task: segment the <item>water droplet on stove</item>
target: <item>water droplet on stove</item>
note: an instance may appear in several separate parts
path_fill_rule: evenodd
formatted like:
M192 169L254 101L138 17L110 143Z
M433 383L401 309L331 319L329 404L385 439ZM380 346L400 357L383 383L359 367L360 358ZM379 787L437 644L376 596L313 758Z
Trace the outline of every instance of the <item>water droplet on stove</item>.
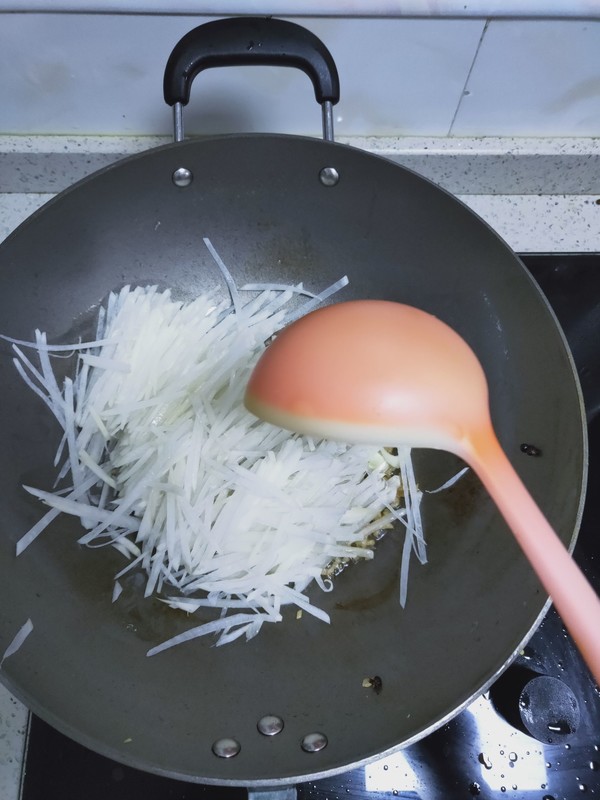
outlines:
M472 782L469 786L469 791L472 796L477 796L481 793L481 789L480 785L476 782Z
M563 663L560 660L558 663L557 661L557 666L560 671L564 671L565 668Z
M512 786L512 790L515 791L517 791L518 787L516 784L513 784Z
M546 789L546 783L542 783L540 788L542 789Z
M522 654L523 658L530 661L534 654L534 651L531 646L528 645L523 648Z
M592 761L589 762L589 767L592 771L596 771L600 768L597 762L592 760Z
M555 800L554 796L550 795L543 795L545 796L541 799L544 800Z
M596 744L595 746L594 744L594 749L596 752L600 751L600 746Z
M588 791L587 790L587 786L585 784L581 783L579 783L578 786L579 791L584 792Z
M567 744L564 745L564 746L566 750L570 750L571 749L571 745L567 743Z
M398 790L394 789L392 793L394 796L398 796L399 792Z
M514 763L515 762L518 760L518 757L516 753L514 752L510 752L508 757L510 762Z
M387 766L389 765L385 764L383 766L384 771L387 771L389 767Z
M546 768L549 769L553 766L552 765L551 762L547 761L545 764Z
M504 750L500 750L500 755L504 755Z
M478 759L481 764L487 769L491 769L493 765L491 761L487 755L482 752L480 752L478 756Z
M505 786L501 786L501 792L506 792L506 788Z

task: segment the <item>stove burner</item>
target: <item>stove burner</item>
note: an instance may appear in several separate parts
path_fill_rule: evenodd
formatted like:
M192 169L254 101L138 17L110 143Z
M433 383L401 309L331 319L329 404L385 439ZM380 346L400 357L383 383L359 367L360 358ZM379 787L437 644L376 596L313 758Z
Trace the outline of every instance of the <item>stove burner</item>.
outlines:
M443 728L405 750L348 773L297 787L298 800L325 800L395 797L406 800L431 800L476 797L485 800L510 797L514 800L570 800L586 792L600 792L600 690L594 683L555 611L551 610L527 646L495 685ZM31 717L21 800L81 800L130 800L136 798L168 800L234 800L248 797L245 789L188 784L144 773L115 763L88 750L53 730L38 718ZM579 372L587 412L590 448L589 487L600 484L600 254L580 255L525 255L521 257L548 297L567 337ZM597 533L600 516L600 494L589 492L575 557L596 590L600 592L600 542ZM522 443L522 451L532 457L540 454L535 443ZM292 789L273 791L273 798L294 796Z

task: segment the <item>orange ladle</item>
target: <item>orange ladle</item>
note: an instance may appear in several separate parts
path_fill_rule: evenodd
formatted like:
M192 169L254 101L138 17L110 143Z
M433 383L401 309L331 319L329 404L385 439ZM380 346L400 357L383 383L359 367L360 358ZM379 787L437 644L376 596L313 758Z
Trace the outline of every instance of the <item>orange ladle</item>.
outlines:
M471 348L454 330L434 316L413 307L389 301L363 300L335 304L307 314L280 332L258 361L246 389L245 405L253 414L275 425L301 433L351 442L390 446L403 445L441 449L455 453L475 470L499 509L551 599L598 683L600 679L600 601L521 481L497 440L490 417L487 382L483 369Z

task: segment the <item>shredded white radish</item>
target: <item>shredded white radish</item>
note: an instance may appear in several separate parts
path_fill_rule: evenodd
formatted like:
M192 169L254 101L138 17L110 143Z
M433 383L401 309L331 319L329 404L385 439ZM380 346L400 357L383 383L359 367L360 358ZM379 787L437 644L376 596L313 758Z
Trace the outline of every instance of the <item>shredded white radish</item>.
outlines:
M285 284L269 283L248 283L240 288L240 291L285 291L290 289L299 294L314 298L315 294L305 289L302 283L301 283L296 286L289 286Z
M456 483L469 471L469 467L467 466L458 471L458 472L440 486L435 489L430 490L426 490L426 494L435 494L445 490L451 487Z
M64 430L55 461L59 480L71 479L71 488L50 491L24 487L52 509L16 544L20 554L60 512L78 517L86 531L78 541L90 547L114 546L130 561L115 577L113 603L123 591L118 579L128 572L143 570L146 576L145 596L160 593L165 603L188 613L214 611L217 617L150 649L149 655L205 634L218 633L217 645L257 635L264 623L282 621L281 607L289 604L328 623L328 616L304 593L312 583L327 593L333 584L322 572L335 559L373 558L373 550L364 544L367 536L399 519L407 527L401 596L405 603L408 557L413 547L422 562L426 557L419 510L419 497L408 449L393 457L387 451L298 436L258 420L243 407L243 393L253 367L269 339L300 312L290 309L292 298L303 292L311 298L300 310L301 314L347 283L345 278L316 295L300 287L274 285L249 293L235 288L232 277L208 240L204 240L224 274L232 295L232 303L202 295L188 303L173 300L169 291L128 286L110 296L101 311L94 342L60 347L75 352L76 372L59 386L50 364L55 351L43 333L36 332L37 368L14 342L18 370L30 387L44 400ZM397 508L402 481L406 508Z
M123 590L123 588L121 584L118 580L115 580L113 588L112 599L113 604L117 599L118 599L121 594Z
M20 649L24 642L33 630L33 624L30 618L26 621L17 632L13 639L5 650L0 661L0 667L1 667L5 659L13 655Z
M235 312L239 313L241 306L241 302L238 290L234 279L229 270L208 238L204 236L203 241L221 272L227 285L234 308Z

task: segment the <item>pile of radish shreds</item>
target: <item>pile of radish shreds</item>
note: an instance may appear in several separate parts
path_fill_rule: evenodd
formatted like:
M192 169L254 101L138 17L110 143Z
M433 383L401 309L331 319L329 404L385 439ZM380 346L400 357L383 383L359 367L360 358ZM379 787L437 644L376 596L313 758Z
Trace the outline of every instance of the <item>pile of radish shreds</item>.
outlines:
M78 542L91 547L112 545L129 560L115 579L114 601L121 591L120 578L130 570L143 570L146 576L145 596L157 594L170 606L190 613L213 608L215 617L149 650L149 655L198 636L217 632L217 645L257 635L263 624L282 621L282 606L290 604L327 622L330 617L309 599L306 590L312 582L326 592L332 590L332 581L321 574L334 559L370 559L374 555L365 538L400 518L406 527L401 589L404 604L410 550L426 560L419 516L419 499L408 450L393 456L388 450L301 437L258 420L243 407L243 395L250 373L268 339L305 309L291 311L291 299L307 293L301 287L251 286L237 290L230 282L231 302L204 296L182 303L157 287L127 288L112 294L100 312L96 341L52 347L44 334L36 330L37 367L14 342L16 367L30 387L45 401L64 431L56 456L57 481L53 492L24 487L51 509L17 544L19 554L61 513L77 516L86 531ZM59 385L52 367L53 358L71 350L77 352L77 371ZM310 309L328 292L304 302ZM404 494L403 508L397 507L401 486Z

